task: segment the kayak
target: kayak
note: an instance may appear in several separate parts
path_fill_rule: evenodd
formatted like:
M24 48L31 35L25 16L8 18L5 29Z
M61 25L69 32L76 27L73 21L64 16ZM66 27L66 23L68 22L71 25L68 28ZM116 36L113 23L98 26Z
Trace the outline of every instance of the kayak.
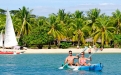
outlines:
M98 64L92 64L88 66L78 66L72 70L81 70L94 71L101 71L103 69L103 65L100 63Z
M59 68L60 69L73 69L74 71L78 70L82 70L93 71L101 71L103 69L103 65L100 63L98 64L92 64L88 66L70 66L67 64L66 64Z
M73 69L77 67L78 66L70 66L67 64L62 65L64 64L61 65L63 66L58 69Z

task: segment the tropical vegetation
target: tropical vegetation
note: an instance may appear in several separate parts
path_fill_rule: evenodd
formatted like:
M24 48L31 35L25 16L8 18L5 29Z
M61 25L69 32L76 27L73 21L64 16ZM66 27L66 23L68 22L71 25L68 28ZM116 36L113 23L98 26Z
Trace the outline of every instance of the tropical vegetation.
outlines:
M113 14L109 16L104 13L101 13L101 10L97 8L91 9L85 13L85 12L78 10L77 10L73 13L68 12L67 14L64 9L59 9L58 13L53 13L48 16L49 17L41 16L37 16L33 14L32 13L33 10L25 7L24 5L23 7L18 9L19 10L10 10L11 16L12 18L15 31L19 44L19 45L34 48L41 48L45 47L50 49L51 48L64 48L80 46L82 47L86 45L95 45L105 47L121 47L121 11L117 9L117 10L111 13ZM2 9L0 9L0 31L4 31L5 27L6 15L6 10ZM90 38L92 38L92 40L87 40L89 41L85 40Z

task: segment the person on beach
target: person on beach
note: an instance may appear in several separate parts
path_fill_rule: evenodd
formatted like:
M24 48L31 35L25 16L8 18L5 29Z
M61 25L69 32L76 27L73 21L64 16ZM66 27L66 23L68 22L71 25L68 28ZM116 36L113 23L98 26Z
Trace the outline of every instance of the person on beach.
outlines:
M93 46L94 50L98 50L97 49L96 45Z
M91 46L89 46L88 53L91 54Z
M83 53L82 51L81 56L79 59L79 65L83 66L87 66L91 64L89 62L87 65L86 60L91 60L91 56L90 58L85 58L84 54L85 55L84 51Z
M104 48L100 46L100 51L104 50L102 49Z
M99 49L101 51L103 51L103 47L100 46L98 49L94 44L93 48L94 46L94 50L98 50Z
M65 60L65 64L68 63L68 65L72 66L77 64L74 63L74 59L78 59L79 58L78 53L76 56L72 56L72 51L70 49L69 53L69 57L68 55Z
M79 49L79 46L77 44L77 49Z

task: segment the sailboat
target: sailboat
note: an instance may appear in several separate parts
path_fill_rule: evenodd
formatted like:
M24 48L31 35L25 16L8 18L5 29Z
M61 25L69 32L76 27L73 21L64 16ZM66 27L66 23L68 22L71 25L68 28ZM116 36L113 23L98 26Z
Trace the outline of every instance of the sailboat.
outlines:
M0 42L3 42L2 43L0 43L0 46L4 47L3 48L2 52L1 50L0 53L1 54L21 54L21 52L11 51L5 51L4 48L10 48L14 46L17 46L18 44L15 34L12 21L9 11L7 9L6 18L6 22L5 29L5 33L4 38L2 38L2 31L1 34L1 38ZM4 44L3 41L3 40L4 40Z
M1 30L0 39L0 47L3 47L3 37L2 32Z

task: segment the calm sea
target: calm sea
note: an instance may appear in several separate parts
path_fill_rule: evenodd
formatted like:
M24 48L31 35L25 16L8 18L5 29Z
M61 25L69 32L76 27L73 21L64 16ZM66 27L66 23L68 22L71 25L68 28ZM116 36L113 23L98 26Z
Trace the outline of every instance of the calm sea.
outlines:
M118 53L114 54L94 54L92 57L92 62L90 62L94 64L97 63L102 63L104 66L103 70L101 72L87 71L80 71L64 70L60 70L58 69L64 61L65 57L69 54L29 54L13 55L0 55L0 75L121 75L121 54L117 54ZM88 57L88 54L85 55ZM77 54L72 54L75 55Z

